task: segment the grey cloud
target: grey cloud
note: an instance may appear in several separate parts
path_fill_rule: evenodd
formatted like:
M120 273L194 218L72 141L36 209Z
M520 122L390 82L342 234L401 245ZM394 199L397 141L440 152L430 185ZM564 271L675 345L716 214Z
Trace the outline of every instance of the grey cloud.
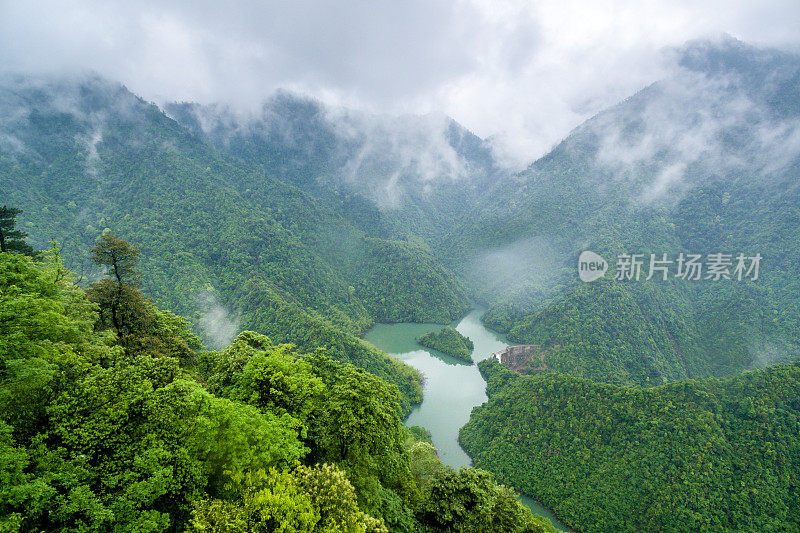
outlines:
M396 208L401 205L403 189L399 182L404 178L413 178L416 190L421 184L422 190L435 180L456 180L465 177L467 164L445 137L450 121L445 115L406 116L395 118L350 113L344 116L331 115L334 129L348 142L359 146L355 153L348 158L342 170L344 181L351 183L361 183L379 180L373 191L373 198L381 208Z
M776 119L764 100L745 87L746 81L735 73L726 73L710 76L699 72L679 69L675 74L636 96L627 108L629 114L621 116L612 110L597 117L590 127L600 141L595 161L601 171L596 174L610 178L605 185L617 187L622 182L632 189L634 201L646 204L679 198L686 189L697 185L701 175L705 180L717 176L735 175L737 169L761 169L760 174L752 179L772 179L795 161L800 153L800 132L797 118Z
M692 38L729 32L743 40L786 47L800 47L800 4L793 0L699 2L656 0L633 3L623 0L609 2L490 0L382 2L259 2L254 0L225 4L219 2L87 0L66 3L47 0L0 3L0 55L4 69L64 73L86 68L122 82L147 99L159 102L174 101L223 102L237 109L254 109L279 87L311 95L327 103L394 113L446 113L485 139L490 137L502 162L519 168L541 155L583 120L661 77L669 67L660 50Z

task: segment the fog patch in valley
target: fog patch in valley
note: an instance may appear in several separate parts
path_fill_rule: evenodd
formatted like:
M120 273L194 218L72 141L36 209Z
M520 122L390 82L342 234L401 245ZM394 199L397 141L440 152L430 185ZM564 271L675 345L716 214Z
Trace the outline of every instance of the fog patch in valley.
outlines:
M778 338L772 338L752 342L748 347L748 349L752 357L752 367L758 369L763 369L778 364L787 364L796 360L800 354L797 346L784 339Z
M563 279L566 257L554 242L542 236L530 236L505 245L477 250L467 262L465 275L471 286L476 288L483 297L493 301L509 298L527 300L540 300L551 294Z
M228 346L239 332L242 317L237 313L233 313L221 303L216 293L208 288L198 294L197 299L201 315L199 321L200 326L212 349L219 350Z

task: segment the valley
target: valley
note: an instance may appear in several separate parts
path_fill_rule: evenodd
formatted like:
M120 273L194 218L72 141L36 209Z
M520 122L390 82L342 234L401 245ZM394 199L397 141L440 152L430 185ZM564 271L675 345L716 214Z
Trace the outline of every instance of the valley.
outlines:
M471 466L473 462L460 445L458 440L459 430L469 419L472 409L484 403L487 399L485 392L486 384L475 364L467 365L459 359L421 347L413 341L419 335L440 329L437 324L378 324L366 333L365 339L386 352L419 370L423 377L423 402L414 408L404 423L408 426L418 425L430 431L434 445L442 462L456 469ZM486 309L476 308L452 326L463 335L472 339L475 345L472 355L473 362L477 363L491 356L491 352L507 347L503 336L487 330L480 320ZM568 530L551 512L533 499L522 496L521 501L534 513L545 517L560 531Z
M343 523L361 531L552 531L552 526L580 531L793 530L798 524L800 306L800 55L726 39L692 42L674 50L675 63L664 77L591 117L521 171L505 167L491 144L446 115L384 115L339 107L281 89L246 114L222 103L148 102L117 81L95 75L3 74L0 78L0 189L5 210L2 231L22 231L18 250L0 253L0 452L10 458L0 493L0 520L20 530L105 530L116 524L145 531L200 529L218 520L258 522L259 513L292 513L317 524L340 522L312 501L325 480L336 480ZM764 257L759 279L618 279L611 275L586 284L577 277L577 257L587 249L605 257L736 253ZM416 339L450 325L474 343L470 363L420 346ZM560 517L524 498L525 506L553 521L534 519L511 490L531 494ZM451 334L463 353L467 341Z

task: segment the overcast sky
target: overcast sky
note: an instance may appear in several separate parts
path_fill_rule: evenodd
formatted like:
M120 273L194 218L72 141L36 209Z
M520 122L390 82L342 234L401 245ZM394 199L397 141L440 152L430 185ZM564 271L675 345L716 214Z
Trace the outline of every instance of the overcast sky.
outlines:
M182 1L0 1L0 68L35 72L92 70L121 82L146 99L159 103L170 100L223 101L242 109L253 108L278 87L298 91L330 103L383 112L445 112L482 137L493 137L499 154L518 164L534 160L583 120L664 75L671 65L668 49L695 38L719 38L724 32L750 43L800 50L800 0L549 0L536 2L473 0L442 2L436 0L370 1Z

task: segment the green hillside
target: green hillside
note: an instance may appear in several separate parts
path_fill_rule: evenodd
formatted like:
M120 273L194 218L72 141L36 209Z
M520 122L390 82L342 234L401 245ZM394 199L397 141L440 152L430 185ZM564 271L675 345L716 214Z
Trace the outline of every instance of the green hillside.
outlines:
M798 477L800 473L800 404L800 366L778 366L729 379L684 381L653 388L625 388L554 373L540 376L521 376L491 361L479 365L489 380L490 401L474 411L469 423L461 430L460 440L478 467L493 471L500 480L535 496L554 511L560 519L580 531L784 531L798 528Z
M5 531L220 531L298 531L425 532L468 531L553 532L552 526L520 504L512 490L495 483L487 472L471 469L456 472L440 463L433 446L401 424L398 387L350 364L336 361L320 349L310 354L251 331L242 332L223 351L202 351L186 320L154 306L141 295L136 249L107 233L93 251L93 260L107 274L85 291L76 286L55 248L38 261L10 251L0 253L0 464L0 527Z
M10 78L0 86L4 116L17 117L2 123L3 134L18 141L16 150L0 152L0 189L8 192L6 201L25 210L20 220L35 246L43 246L51 239L61 243L67 264L91 281L97 275L86 261L89 248L106 227L142 249L145 292L158 303L200 324L204 313L203 298L213 294L231 314L240 313L243 325L284 341L302 344L303 348L330 347L334 356L355 362L395 382L404 393L404 404L421 400L416 374L357 338L376 320L422 320L448 322L469 310L462 285L429 254L417 246L370 237L375 226L364 222L378 215L368 204L351 198L320 202L292 185L276 180L215 149L119 85L96 78L60 81ZM298 332L294 315L302 316L314 328ZM291 313L269 313L270 306L295 310ZM420 290L441 298L420 298ZM420 287L407 280L427 279Z
M477 466L493 471L501 480L541 500L566 523L581 531L781 531L798 529L793 510L798 504L797 386L800 349L800 258L796 244L800 239L800 154L790 138L798 119L800 60L796 55L754 48L730 39L722 44L694 43L681 50L682 69L586 122L542 159L502 187L452 242L453 250L470 249L466 242L478 242L495 261L494 284L484 284L482 298L492 304L483 321L508 335L510 342L539 345L538 357L515 365L522 375L487 360L480 367L489 378L489 402L476 409L459 437ZM677 279L675 263L667 280L646 279L651 254L675 259L682 253L763 256L758 278L709 279ZM577 278L578 255L586 249L600 254L610 265L605 278L587 284ZM640 280L615 280L619 254L643 254L643 274ZM510 258L521 264L510 268L502 263ZM538 274L519 275L526 265Z
M720 45L692 44L682 51L683 68L670 78L658 82L584 123L548 154L512 180L506 180L459 231L454 231L448 248L460 258L450 264L473 282L479 299L489 304L485 324L508 334L512 342L560 346L547 352L548 364L559 371L613 383L644 385L691 377L730 376L747 369L796 358L800 352L800 257L799 253L800 157L789 133L800 116L798 87L792 83L800 73L799 56L752 48L733 40ZM674 262L680 253L763 256L758 280L675 280L675 264L669 280L645 280L651 254L667 254ZM606 280L586 285L575 276L579 254L586 249L599 253L610 265ZM640 281L613 281L619 254L642 254L645 264ZM766 131L775 131L773 141L765 141ZM484 272L475 272L475 265L486 265Z

